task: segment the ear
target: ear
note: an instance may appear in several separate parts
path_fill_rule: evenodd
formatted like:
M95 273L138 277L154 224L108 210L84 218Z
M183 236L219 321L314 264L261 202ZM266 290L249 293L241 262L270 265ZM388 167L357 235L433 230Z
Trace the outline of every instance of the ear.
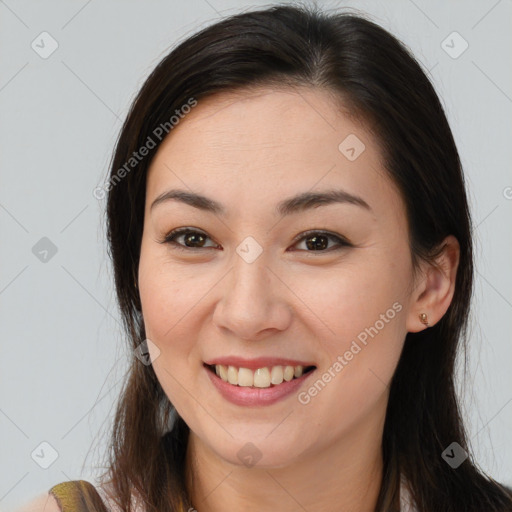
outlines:
M460 247L458 241L453 235L448 235L441 244L441 252L435 259L435 264L425 263L422 269L421 277L417 281L410 303L406 326L408 332L417 332L423 330L428 327L420 321L420 313L426 313L429 327L434 325L443 317L450 305L454 294L456 275L460 257Z

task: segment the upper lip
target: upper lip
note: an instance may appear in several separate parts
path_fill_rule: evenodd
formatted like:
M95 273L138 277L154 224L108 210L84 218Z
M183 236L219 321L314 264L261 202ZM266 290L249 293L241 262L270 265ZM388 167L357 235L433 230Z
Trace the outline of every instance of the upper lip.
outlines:
M302 366L305 368L311 366L315 366L314 363L284 358L270 357L261 357L253 359L246 359L241 357L231 356L221 357L211 359L205 362L206 365L219 365L232 366L240 368L245 368L255 370L260 368L278 366L278 365L285 366Z

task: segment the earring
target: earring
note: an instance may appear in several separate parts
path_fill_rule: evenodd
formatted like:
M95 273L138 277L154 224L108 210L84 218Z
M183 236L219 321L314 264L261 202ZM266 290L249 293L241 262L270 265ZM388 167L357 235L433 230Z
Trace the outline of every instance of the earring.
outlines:
M430 326L428 322L428 317L426 313L420 313L419 316L420 321L427 327L429 327Z

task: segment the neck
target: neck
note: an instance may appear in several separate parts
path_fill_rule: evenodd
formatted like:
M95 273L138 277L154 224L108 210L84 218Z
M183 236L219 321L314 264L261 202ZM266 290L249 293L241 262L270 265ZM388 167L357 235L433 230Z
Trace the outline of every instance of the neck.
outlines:
M257 466L247 467L233 464L218 455L191 431L187 447L186 464L187 486L193 505L198 512L218 512L228 510L243 510L249 512L273 511L278 509L282 512L295 512L303 510L310 512L332 511L355 512L372 512L375 508L381 484L383 467L381 448L383 421L384 420L355 425L351 432L332 444L313 447L286 466L262 468Z

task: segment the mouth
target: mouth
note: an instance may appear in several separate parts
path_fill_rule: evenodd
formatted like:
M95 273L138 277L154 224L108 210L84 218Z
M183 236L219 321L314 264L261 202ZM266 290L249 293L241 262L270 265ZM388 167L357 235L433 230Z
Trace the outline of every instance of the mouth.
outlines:
M272 388L293 380L297 380L315 370L316 366L312 365L308 366L274 365L276 366L258 368L254 370L248 368L216 364L211 364L203 363L203 366L209 371L225 382L234 386L250 388Z

